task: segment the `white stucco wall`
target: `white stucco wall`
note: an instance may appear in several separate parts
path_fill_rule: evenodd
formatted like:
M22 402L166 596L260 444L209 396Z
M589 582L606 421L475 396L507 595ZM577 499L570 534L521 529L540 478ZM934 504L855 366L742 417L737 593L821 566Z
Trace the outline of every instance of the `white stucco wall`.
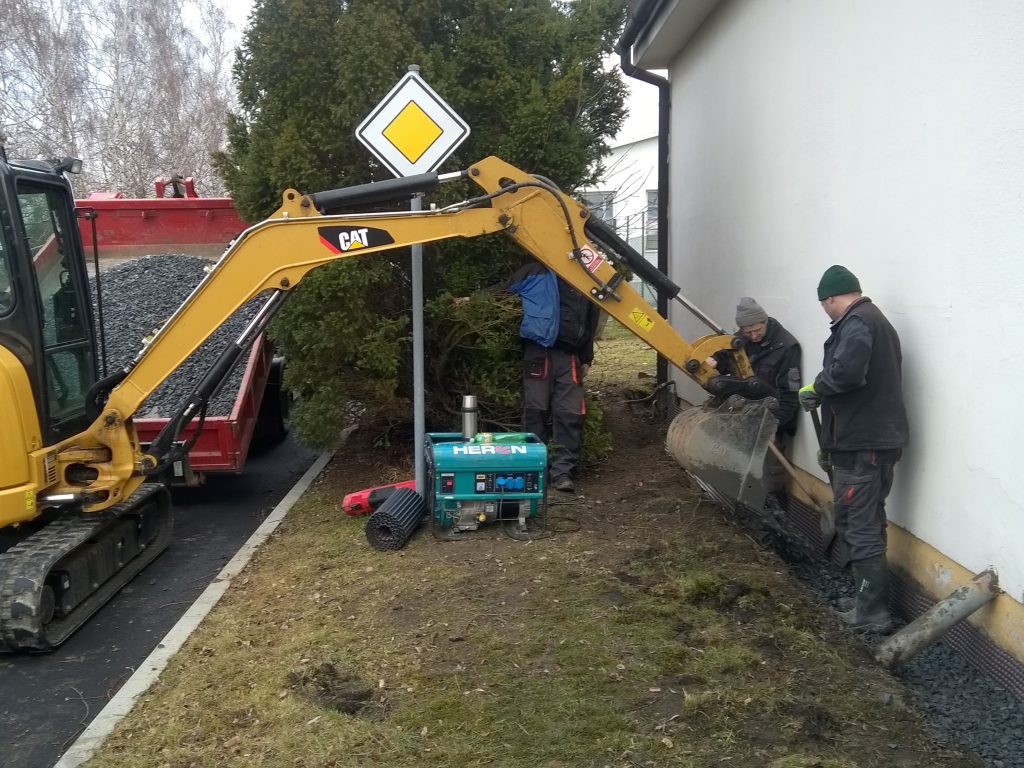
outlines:
M817 0L728 0L718 6L669 66L673 102L671 206L673 277L687 295L723 323L732 323L736 296L753 295L804 343L805 381L818 372L828 321L816 300L815 288L823 269L836 262L848 266L899 331L903 342L905 389L913 434L888 505L891 519L973 571L996 565L1003 587L1020 601L1024 590L1024 504L1021 387L1024 382L1024 60L1024 3L1008 0L920 0L836 2ZM809 418L803 420L796 456L801 467L814 468L814 440ZM674 312L683 333L696 334L696 325Z

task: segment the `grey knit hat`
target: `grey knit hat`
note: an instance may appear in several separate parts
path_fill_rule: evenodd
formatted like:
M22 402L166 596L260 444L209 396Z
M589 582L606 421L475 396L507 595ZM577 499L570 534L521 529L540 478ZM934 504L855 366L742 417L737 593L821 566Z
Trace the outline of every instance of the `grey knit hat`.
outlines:
M748 326L757 323L768 321L768 315L764 309L752 298L748 297L742 297L739 301L737 306L735 319L737 326L742 327Z

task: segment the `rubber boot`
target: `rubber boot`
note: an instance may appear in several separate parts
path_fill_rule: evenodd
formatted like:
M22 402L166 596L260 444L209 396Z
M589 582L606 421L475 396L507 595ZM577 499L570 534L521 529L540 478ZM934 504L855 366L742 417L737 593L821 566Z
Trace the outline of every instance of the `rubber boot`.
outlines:
M852 566L856 590L855 605L853 609L840 614L845 623L856 629L884 634L891 632L893 625L892 619L888 606L888 571L886 558L881 556L855 561Z

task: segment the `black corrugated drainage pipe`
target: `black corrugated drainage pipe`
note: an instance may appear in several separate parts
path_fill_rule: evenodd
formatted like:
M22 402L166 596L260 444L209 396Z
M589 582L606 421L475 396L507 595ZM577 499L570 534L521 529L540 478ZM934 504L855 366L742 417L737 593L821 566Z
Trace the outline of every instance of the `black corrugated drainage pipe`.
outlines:
M670 277L668 252L669 230L668 222L669 198L669 145L670 93L668 80L632 64L632 47L639 34L666 0L639 0L634 6L622 35L616 45L616 51L620 56L620 67L627 76L656 86L659 90L659 102L657 182L658 198L657 206L658 228L658 269ZM657 384L659 393L665 393L669 390L664 386L668 380L668 361L659 354L657 364ZM663 291L658 290L657 312L667 319L670 297Z

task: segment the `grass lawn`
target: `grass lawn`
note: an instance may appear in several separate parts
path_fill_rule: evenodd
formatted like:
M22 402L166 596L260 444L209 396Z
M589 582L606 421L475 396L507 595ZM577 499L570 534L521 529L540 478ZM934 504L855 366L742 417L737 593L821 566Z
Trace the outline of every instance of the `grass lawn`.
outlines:
M90 768L274 766L284 767L405 766L738 766L782 768L851 768L855 766L978 767L982 762L935 744L898 681L884 673L818 601L788 574L783 563L695 490L663 449L664 425L653 424L636 394L652 388L653 354L614 324L604 335L588 385L606 412L616 443L610 459L583 475L577 495L552 500L549 525L526 542L496 524L453 543L435 537L427 524L398 552L377 552L366 543L363 519L346 518L339 510L342 494L402 475L357 433L298 505L148 694L89 764Z

